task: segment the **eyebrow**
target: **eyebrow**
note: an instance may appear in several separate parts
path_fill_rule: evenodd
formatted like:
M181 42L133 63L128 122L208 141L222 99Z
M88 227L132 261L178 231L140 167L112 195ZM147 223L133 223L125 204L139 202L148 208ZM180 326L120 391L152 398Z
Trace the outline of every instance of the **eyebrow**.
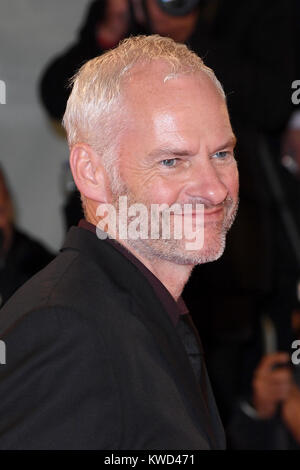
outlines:
M148 154L149 157L158 157L162 155L175 156L192 156L195 154L191 150L183 149L168 147L160 147L155 149Z
M158 157L162 155L173 156L191 156L195 155L194 151L187 149L181 148L183 149L172 147L167 146L163 146L153 149L148 155L148 157L153 158ZM215 151L218 151L227 147L235 147L237 141L236 137L233 133L232 136L224 143L225 144L219 145Z
M230 147L235 147L237 143L237 139L235 135L233 133L232 135L225 143L218 147L216 151L218 151L218 149L222 149Z

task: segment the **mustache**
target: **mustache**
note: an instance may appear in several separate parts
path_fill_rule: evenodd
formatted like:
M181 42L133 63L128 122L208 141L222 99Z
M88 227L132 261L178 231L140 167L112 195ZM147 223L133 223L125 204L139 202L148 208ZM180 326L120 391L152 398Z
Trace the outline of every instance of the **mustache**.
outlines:
M204 206L204 210L209 210L213 209L217 210L222 208L227 209L231 208L234 204L234 200L233 199L229 194L221 203L217 204L213 204L208 201L205 199L200 197L187 199L186 201L182 202L177 202L173 203L170 207L174 206L175 207L183 211L186 205L187 206L192 210L190 211L196 211L197 209L197 205L201 205L200 204Z

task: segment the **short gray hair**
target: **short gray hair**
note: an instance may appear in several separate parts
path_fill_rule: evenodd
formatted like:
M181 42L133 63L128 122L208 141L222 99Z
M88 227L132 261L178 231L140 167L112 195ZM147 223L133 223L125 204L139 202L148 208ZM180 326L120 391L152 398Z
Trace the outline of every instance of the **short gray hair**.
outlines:
M117 143L117 137L120 133L122 124L119 120L114 118L120 107L121 83L124 78L130 74L130 70L137 64L145 64L158 60L165 62L170 66L170 72L165 79L171 78L182 73L188 73L193 74L201 71L207 74L216 86L221 95L225 97L223 89L212 70L206 66L201 58L184 44L176 43L173 39L156 35L142 35L124 39L117 47L85 63L71 80L72 90L67 105L63 120L63 124L67 132L68 142L70 147L80 142L88 143L95 151L103 156L103 164L111 162L116 151Z

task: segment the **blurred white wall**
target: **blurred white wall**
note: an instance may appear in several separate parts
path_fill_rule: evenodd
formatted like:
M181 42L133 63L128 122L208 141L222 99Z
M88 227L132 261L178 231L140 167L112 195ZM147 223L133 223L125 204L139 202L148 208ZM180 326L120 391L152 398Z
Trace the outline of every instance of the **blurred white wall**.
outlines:
M63 195L61 182L62 164L68 157L68 148L63 139L56 136L48 122L38 98L37 85L41 72L50 59L74 41L89 0L1 0L0 11L0 79L6 82L6 104L0 104L0 161L5 170L14 195L18 213L18 225L53 249L58 250L64 238L64 226L62 213Z

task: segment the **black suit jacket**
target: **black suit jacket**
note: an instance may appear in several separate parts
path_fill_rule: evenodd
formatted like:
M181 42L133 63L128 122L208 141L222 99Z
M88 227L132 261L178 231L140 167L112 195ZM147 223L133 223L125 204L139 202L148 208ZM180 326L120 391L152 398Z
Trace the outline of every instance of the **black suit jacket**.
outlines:
M224 436L204 364L202 368L201 386L197 381L183 345L175 328L148 281L135 266L107 241L102 241L86 229L73 227L68 234L66 242L58 257L20 289L0 312L1 339L6 342L6 364L0 365L0 449L215 449L224 447Z

